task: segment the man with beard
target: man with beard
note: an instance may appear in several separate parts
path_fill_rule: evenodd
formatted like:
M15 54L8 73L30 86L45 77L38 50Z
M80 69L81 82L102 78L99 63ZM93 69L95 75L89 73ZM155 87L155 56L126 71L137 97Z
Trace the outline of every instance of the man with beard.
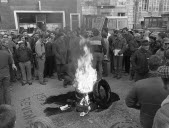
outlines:
M161 64L161 60L158 56L154 55L150 57L149 62L149 67L153 74L151 78L149 78L137 81L135 84L135 85L128 94L125 101L126 101L126 104L128 107L140 110L140 122L143 128L152 128L153 122L154 117L162 102L167 96L169 93L169 91L168 91L163 88L164 83L165 82L161 79L162 75L159 75L158 71L159 71L158 69ZM162 127L157 127L160 128L164 128ZM167 72L166 72L167 74L169 73Z
M139 48L136 52L135 52L131 58L131 62L133 67L135 71L135 79L134 77L135 81L136 81L147 78L148 76L149 69L148 66L148 61L150 56L152 55L150 51L149 50L149 42L147 40L143 40L141 44L140 50Z

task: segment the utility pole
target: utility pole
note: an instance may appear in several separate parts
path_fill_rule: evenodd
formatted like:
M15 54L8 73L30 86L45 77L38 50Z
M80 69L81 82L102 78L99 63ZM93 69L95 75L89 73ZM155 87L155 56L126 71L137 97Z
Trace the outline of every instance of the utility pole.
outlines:
M138 12L139 4L139 0L135 0L134 7L134 12L135 10L134 15L134 28L136 29L137 22L138 18Z

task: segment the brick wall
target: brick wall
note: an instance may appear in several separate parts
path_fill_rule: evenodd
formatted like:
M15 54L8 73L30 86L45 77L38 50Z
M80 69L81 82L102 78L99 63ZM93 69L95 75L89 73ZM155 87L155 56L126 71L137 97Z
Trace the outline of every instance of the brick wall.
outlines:
M8 0L10 2L6 3L0 3L0 14L1 18L0 25L0 29L15 29L14 13L12 12L15 10L28 10L26 11L36 10L37 12L38 8L38 2L39 0ZM42 11L65 11L66 17L66 24L70 25L70 13L76 13L77 11L77 0L40 0L42 7Z

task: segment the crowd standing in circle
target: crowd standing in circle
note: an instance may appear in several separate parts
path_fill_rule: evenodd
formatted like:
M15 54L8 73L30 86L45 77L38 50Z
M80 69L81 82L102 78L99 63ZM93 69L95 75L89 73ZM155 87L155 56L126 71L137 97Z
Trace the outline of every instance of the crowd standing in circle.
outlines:
M132 108L141 109L141 117L140 121L144 128L148 128L153 125L154 128L161 123L159 117L162 111L162 110L166 111L165 107L168 102L167 98L163 103L162 107L156 115L154 125L153 124L153 120L157 110L159 109L162 102L168 95L168 86L169 72L168 68L169 60L168 62L169 54L168 50L169 48L169 38L167 33L163 32L152 32L145 30L141 32L134 30L129 31L127 28L120 30L108 30L108 28L103 28L101 32L95 28L92 29L92 34L90 34L85 30L77 29L72 31L66 28L62 29L57 28L55 31L45 31L37 30L30 37L25 29L21 34L17 35L13 33L9 34L4 34L0 36L0 104L10 104L10 93L9 88L13 85L9 82L15 82L20 81L22 86L29 85L33 86L33 80L39 80L40 85L46 85L49 79L55 79L57 73L57 78L59 81L63 81L63 87L67 87L69 85L73 85L77 64L77 60L83 52L82 46L85 44L90 48L93 56L93 66L97 71L98 80L109 75L109 70L113 74L113 78L121 79L125 75L129 75L129 80L135 80L136 85L127 96L126 101L127 106ZM149 92L153 85L146 83L153 83L155 78L158 85L154 85L154 92L151 94ZM140 95L139 90L148 90L141 94L145 93L152 95L148 98ZM158 94L157 90L162 90L163 94L158 95L159 98L153 99L153 96ZM150 109L153 103L157 105L154 106L153 113ZM110 60L110 68L107 67Z

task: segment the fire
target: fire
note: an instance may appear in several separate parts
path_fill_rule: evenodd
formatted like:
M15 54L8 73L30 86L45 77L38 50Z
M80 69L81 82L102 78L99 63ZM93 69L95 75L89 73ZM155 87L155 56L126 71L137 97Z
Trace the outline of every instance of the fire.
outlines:
M75 78L75 82L74 86L80 93L87 94L93 91L94 84L96 83L97 79L97 74L96 70L92 67L92 62L93 58L92 54L89 49L85 44L83 48L84 52L84 55L79 58L78 63L78 67L76 71Z

